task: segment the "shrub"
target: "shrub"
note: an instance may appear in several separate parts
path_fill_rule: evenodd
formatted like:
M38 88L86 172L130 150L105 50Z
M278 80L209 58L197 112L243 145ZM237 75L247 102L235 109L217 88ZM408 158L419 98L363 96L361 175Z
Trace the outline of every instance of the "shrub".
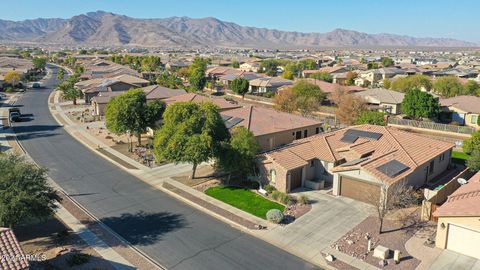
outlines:
M300 204L304 204L305 205L309 203L309 199L308 196L307 196L303 194L301 195L297 198L297 202Z
M269 185L265 185L264 188L264 190L267 191L268 194L270 194L275 191L276 191L276 188L274 186L267 184Z
M266 217L268 221L278 224L279 223L283 220L284 216L282 212L280 210L276 209L271 209L266 213Z
M14 89L10 87L6 88L5 92L8 93L13 93L14 91Z
M282 192L278 191L276 191L276 190L272 192L271 195L272 199L277 200L278 202L280 195L281 197Z
M67 264L71 267L78 265L81 265L89 262L91 255L82 253L76 253L66 259Z

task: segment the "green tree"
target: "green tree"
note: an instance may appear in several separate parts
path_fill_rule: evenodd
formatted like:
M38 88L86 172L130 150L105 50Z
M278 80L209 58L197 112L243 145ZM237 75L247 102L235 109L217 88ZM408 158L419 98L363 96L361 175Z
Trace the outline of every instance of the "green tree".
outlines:
M286 79L293 80L295 77L294 73L292 71L288 70L287 70L283 72L282 77Z
M12 227L19 224L27 219L38 218L42 219L53 215L57 207L55 202L61 200L56 192L47 182L46 168L39 168L35 165L27 162L21 157L13 155L0 155L0 189L0 226L13 228Z
M233 68L239 68L240 66L240 65L239 61L235 60L231 62L233 63L231 64Z
M422 92L421 90L417 89L412 89L407 92L401 105L401 111L408 116L416 118L435 118L440 112L440 106L437 98L426 92Z
M447 76L445 77L441 77L437 79L433 85L433 89L436 90L434 91L444 97L453 97L459 95L461 95L463 91L463 87L457 77L453 76Z
M480 96L480 86L476 81L472 80L468 80L468 82L463 86L463 90L462 94L466 95L479 96Z
M327 82L331 83L333 82L333 78L332 75L327 72L319 72L311 75L310 78L311 78Z
M188 80L190 84L191 89L194 91L203 91L207 81L207 79L205 76L206 68L209 62L209 60L205 58L201 58L197 57L189 68L188 71Z
M47 59L42 57L34 57L32 60L32 62L34 66L34 68L38 70L42 70L45 69L47 61Z
M244 78L235 78L231 83L230 87L234 93L241 95L243 99L245 95L248 91L249 87L249 81Z
M105 112L106 126L108 130L116 134L130 134L132 133L136 135L138 145L141 145L141 134L146 132L147 127L154 127L156 121L160 120L165 109L165 104L160 101L155 101L147 104L146 96L142 89L132 89L119 96L112 98L106 107Z
M83 93L81 90L74 88L69 88L64 91L63 90L63 95L65 99L74 101L73 102L73 105L77 105L77 99L83 97Z
M466 164L469 169L476 172L480 171L480 150L476 149L471 155L469 159L467 160Z
M141 60L141 69L142 71L151 72L157 71L161 66L162 65L161 58L157 56L149 55L151 56L143 56Z
M295 101L295 108L303 114L301 115L305 115L315 110L320 106L321 102L325 99L326 95L320 88L320 87L305 80L299 80L292 86L292 91L296 98Z
M156 133L154 141L154 152L157 159L176 163L183 162L191 163L193 166L191 178L193 179L198 165L211 159L219 157L223 144L229 140L229 133L219 113L219 108L213 104L208 102L204 103L180 102L168 106L164 114L163 125Z
M167 71L163 71L165 72L162 72L157 76L156 81L157 84L165 87L174 89L178 89L183 87L183 83L181 79L174 74Z
M317 68L317 64L315 60L311 59L303 59L305 60L300 60L297 65L299 70L313 70Z
M381 62L384 67L390 67L394 65L394 60L393 62L392 58L386 57L382 57Z
M387 78L383 80L383 87L387 89L390 89L392 83L391 80L390 80Z
M431 78L425 75L417 74L418 75L409 76L401 78L399 78L395 80L391 83L391 89L394 90L402 92L406 92L409 90L418 88L419 89L424 89L429 92L432 88L432 83Z
M61 81L63 80L65 76L65 72L63 68L62 70L61 67L58 71L57 76L57 80Z
M229 143L225 143L222 151L216 165L221 169L231 174L235 174L237 173L243 176L247 175L255 170L255 161L256 155L260 148L258 143L253 133L247 129L241 126L237 126L232 130L232 134Z
M385 120L385 114L381 112L368 110L366 111L362 111L359 115L355 122L357 125L364 124L368 124L385 126L386 125Z
M473 133L470 138L465 140L463 146L463 150L465 153L470 155L471 154L475 151L480 151L480 131L477 131Z
M377 62L369 62L367 65L367 69L378 69L379 67Z

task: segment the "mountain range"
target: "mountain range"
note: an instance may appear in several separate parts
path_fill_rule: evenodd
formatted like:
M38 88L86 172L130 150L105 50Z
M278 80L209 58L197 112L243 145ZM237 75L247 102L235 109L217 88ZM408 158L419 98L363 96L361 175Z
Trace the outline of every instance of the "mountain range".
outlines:
M101 11L97 11L75 16L69 19L49 18L42 18L30 20L18 21L0 20L0 41L7 42L30 42L55 45L100 46L162 47L175 48L223 47L240 48L308 48L331 47L476 47L480 44L448 38L419 38L401 35L387 34L369 34L350 30L338 29L325 33L305 33L244 26L210 17L206 18L173 17L157 19L140 19Z

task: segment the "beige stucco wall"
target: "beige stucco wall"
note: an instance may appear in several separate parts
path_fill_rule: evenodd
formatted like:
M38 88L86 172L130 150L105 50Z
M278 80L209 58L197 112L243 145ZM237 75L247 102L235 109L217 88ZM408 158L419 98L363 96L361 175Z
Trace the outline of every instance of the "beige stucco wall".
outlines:
M440 161L440 155L434 158L434 170L432 174L428 175L428 178L426 178L427 168L430 164L430 161L418 167L416 170L406 177L407 181L406 183L414 186L419 187L426 183L426 179L429 181L440 174L445 171L450 163L451 157L451 149L445 152L443 161Z
M480 116L477 114L466 114L465 119L465 125L467 126L476 127L474 128L479 128L478 121L477 119L477 121L473 121L473 124L471 119L475 117L480 118Z
M463 227L468 228L475 230L480 231L480 217L478 216L476 217L439 217L437 227L436 243L436 247L444 249L446 248L448 233L447 235L448 229L448 224L455 224ZM477 247L472 247L472 249L480 247L480 242ZM444 224L445 228L442 228L442 224Z
M258 136L256 138L259 144L262 151L267 151L292 142L295 140L295 133L300 130L302 134L302 138L304 138L304 131L307 130L307 137L309 137L316 134L316 128L318 127L321 133L322 123L314 125L299 129L295 129L274 133ZM273 147L271 147L271 140L272 144Z

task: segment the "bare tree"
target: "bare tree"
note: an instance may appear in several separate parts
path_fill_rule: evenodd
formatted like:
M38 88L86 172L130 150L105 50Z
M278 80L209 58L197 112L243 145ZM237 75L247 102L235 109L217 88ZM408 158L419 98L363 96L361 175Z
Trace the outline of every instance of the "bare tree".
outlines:
M382 180L379 186L379 193L367 192L365 195L366 202L374 206L376 211L379 222L379 233L381 234L383 231L383 226L384 220L388 213L395 210L409 207L418 204L418 197L413 187L411 186L406 186L405 184L401 183L390 185Z

